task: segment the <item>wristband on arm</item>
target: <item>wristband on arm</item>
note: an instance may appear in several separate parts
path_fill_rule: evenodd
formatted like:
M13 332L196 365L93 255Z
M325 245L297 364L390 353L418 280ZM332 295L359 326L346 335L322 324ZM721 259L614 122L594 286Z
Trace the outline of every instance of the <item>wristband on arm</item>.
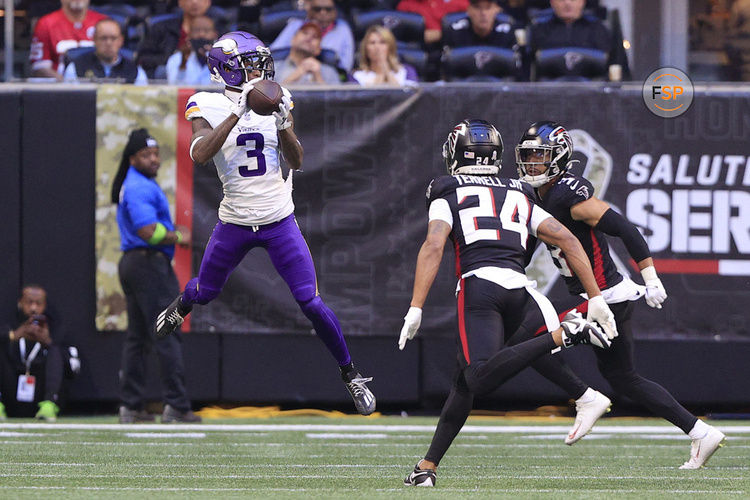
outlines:
M157 222L153 235L146 241L151 245L158 245L164 240L167 235L167 231L166 227L162 224Z
M619 237L623 242L628 252L635 262L639 262L651 256L648 246L644 238L635 225L626 219L620 214L610 208L602 216L595 228L609 235Z

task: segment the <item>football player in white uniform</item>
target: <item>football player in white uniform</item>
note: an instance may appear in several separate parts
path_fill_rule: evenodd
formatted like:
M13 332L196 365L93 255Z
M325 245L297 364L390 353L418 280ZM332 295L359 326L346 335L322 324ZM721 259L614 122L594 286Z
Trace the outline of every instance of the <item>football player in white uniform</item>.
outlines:
M280 167L280 151L291 170L300 169L303 157L303 149L294 132L291 95L286 88L278 111L268 116L259 115L247 106L247 97L256 81L274 78L273 61L270 50L254 35L239 31L228 33L219 38L207 55L213 80L226 85L223 93L198 92L189 98L185 113L186 118L192 122L191 157L196 163L205 163L212 158L223 186L223 196L218 213L219 219L203 255L198 277L189 281L184 290L158 317L156 327L157 337L169 335L180 325L195 303L206 304L218 296L229 275L252 247L261 246L267 249L273 265L288 285L303 312L312 323L317 334L338 362L342 377L359 413L367 415L375 411L375 398L365 384L372 379L362 377L354 367L336 315L329 309L318 294L314 265L306 243L296 223L291 192L291 173L285 182Z

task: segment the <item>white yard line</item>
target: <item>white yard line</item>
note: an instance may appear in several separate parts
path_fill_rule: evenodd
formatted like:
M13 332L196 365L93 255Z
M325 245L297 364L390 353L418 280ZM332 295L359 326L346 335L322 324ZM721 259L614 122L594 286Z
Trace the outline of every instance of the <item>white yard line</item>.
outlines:
M552 489L544 489L530 488L526 489L516 488L496 488L482 487L471 491L478 493L486 492L507 493L572 493L576 494L589 493L646 493L661 494L665 493L686 494L729 495L747 494L746 490L715 490L705 489L701 490L661 489L648 490L644 489L571 489L556 488ZM239 491L249 493L250 488L179 488L161 487L157 488L125 487L87 487L65 486L14 486L0 485L0 490L34 490L109 491L182 492L228 492ZM252 492L270 491L287 492L317 492L326 491L337 492L337 488L265 488L253 487ZM467 489L461 488L440 487L436 492L455 492L468 493ZM381 492L410 492L411 490L405 487L399 488L382 488L374 490Z
M153 433L155 432L147 433L139 433L132 432L123 434L127 437L136 438L205 438L207 434L203 433Z
M576 480L580 479L593 480L627 480L660 481L666 480L675 481L693 481L697 479L690 473L685 473L680 476L665 476L655 477L651 475L609 475L605 474L593 476L535 475L505 475L504 479L515 480L538 480L542 479L561 480ZM360 477L358 472L347 475L342 473L330 474L296 474L279 472L259 474L212 474L209 479L273 479L277 478L294 479L334 479L338 478L353 479ZM86 478L108 479L115 478L156 479L207 479L204 474L162 474L158 473L150 474L116 474L103 474L85 475ZM70 478L69 474L36 474L14 473L0 473L0 478L13 477L42 478ZM740 478L734 477L715 477L701 476L699 480L734 481ZM474 474L471 478L480 479L498 479L498 474ZM461 477L457 474L445 474L440 477L454 478ZM400 470L405 468L401 465L397 465Z
M269 432L288 431L309 432L313 431L350 432L422 432L431 433L435 430L435 425L339 424L129 424L17 423L4 422L0 424L0 429L53 429L123 431L198 431L239 432L258 431ZM570 430L570 425L523 425L517 426L468 424L463 427L462 433L508 434L519 433L560 433L565 434ZM671 426L625 426L602 423L596 426L595 431L617 434L682 433L681 429ZM724 426L711 422L714 426L726 433L735 434L750 434L750 425Z

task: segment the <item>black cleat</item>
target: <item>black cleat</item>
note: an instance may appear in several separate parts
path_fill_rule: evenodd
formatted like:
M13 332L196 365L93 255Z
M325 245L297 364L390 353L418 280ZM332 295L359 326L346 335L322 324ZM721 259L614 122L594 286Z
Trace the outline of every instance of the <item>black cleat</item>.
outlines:
M184 318L191 312L192 306L185 307L181 302L182 294L180 294L171 304L158 315L155 328L155 333L157 338L164 338L172 333L184 322Z
M436 483L436 471L431 469L420 469L417 464L414 469L404 480L404 485L407 486L430 487L434 487Z
M372 381L372 377L363 377L356 369L342 374L342 378L352 398L358 413L365 416L374 413L376 406L376 398L368 388L365 383Z
M563 345L567 348L579 344L589 344L604 349L610 348L611 342L605 334L596 323L586 321L575 308L566 315L561 324L563 331Z
M198 423L202 422L202 418L189 409L185 411L181 411L166 403L161 419L161 423Z

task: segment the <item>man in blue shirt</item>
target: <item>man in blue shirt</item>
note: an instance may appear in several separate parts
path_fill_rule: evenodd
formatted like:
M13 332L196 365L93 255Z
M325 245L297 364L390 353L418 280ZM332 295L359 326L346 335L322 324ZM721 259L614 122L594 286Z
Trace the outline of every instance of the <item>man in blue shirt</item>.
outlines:
M149 344L154 344L161 366L160 370L165 407L161 422L199 422L201 418L192 412L185 388L182 347L179 335L155 341L152 327L160 310L165 308L179 291L179 285L171 263L174 252L175 244L186 245L190 244L190 233L183 227L176 228L172 222L167 198L155 179L160 163L158 145L145 128L131 131L111 192L111 201L118 204L117 217L123 254L118 267L120 281L127 300L128 328L124 344L120 382L120 396L122 404L119 411L120 423L131 423L155 420L143 407L146 385L146 353Z

